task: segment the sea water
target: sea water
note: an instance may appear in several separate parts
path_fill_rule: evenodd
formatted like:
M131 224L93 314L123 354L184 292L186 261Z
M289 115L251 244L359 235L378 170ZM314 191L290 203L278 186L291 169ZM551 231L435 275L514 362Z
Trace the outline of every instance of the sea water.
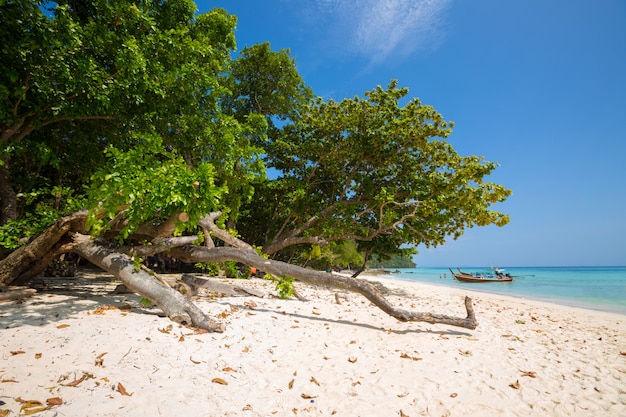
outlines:
M454 279L448 268L403 268L389 271L390 278L414 281L451 287L505 295L520 298L551 302L559 304L617 313L626 315L626 267L519 267L503 268L499 268L514 277L513 282L477 283L460 282ZM486 275L492 269L483 267L463 267L463 272L478 272Z

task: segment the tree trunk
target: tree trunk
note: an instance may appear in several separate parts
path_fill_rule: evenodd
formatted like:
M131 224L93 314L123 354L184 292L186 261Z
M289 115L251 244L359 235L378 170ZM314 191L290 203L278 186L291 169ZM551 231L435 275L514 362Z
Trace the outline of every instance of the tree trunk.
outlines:
M10 176L8 166L8 161L5 159L4 163L0 163L0 225L4 225L10 220L15 220L17 217L17 196L11 185Z
M64 252L71 250L72 243L68 240L69 246L63 247L64 243L63 239L66 238L69 231L84 231L84 225L87 215L87 211L79 211L57 220L31 242L28 244L17 249L0 262L0 285L8 285L12 283L23 284L29 279L44 271L50 260Z
M215 332L222 332L226 329L223 324L211 320L189 299L185 297L179 292L161 282L141 268L137 269L132 261L127 255L114 251L84 235L77 235L77 243L72 250L93 264L114 275L129 289L147 298L159 306L168 317L174 321L182 324L189 325Z
M319 271L308 270L298 266L278 261L269 260L261 257L254 250L230 247L218 247L210 249L197 246L186 246L173 249L171 254L182 260L193 260L197 262L223 262L229 260L235 260L258 269L272 274L276 276L288 276L293 277L303 282L316 285L323 285L347 290L361 294L386 313L401 321L425 322L433 324L444 324L471 329L475 329L478 325L470 297L465 298L466 317L457 317L426 312L413 312L394 307L384 297L371 283L365 280L343 277Z

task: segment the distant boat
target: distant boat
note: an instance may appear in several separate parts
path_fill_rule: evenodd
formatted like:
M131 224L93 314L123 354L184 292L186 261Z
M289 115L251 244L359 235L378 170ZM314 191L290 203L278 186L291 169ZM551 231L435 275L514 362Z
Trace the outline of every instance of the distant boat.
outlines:
M464 272L457 268L459 272L454 272L451 268L450 271L455 279L462 282L473 282L477 283L496 282L512 282L514 278L507 274L506 275L496 271L494 275L488 275L486 276L482 274L475 274Z

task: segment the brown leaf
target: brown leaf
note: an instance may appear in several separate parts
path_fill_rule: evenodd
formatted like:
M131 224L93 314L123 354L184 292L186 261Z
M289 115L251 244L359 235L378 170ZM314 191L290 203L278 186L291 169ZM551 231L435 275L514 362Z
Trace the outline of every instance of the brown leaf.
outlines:
M451 398L456 398L458 395L458 393L453 393L451 394L450 395Z
M0 417L5 417L9 415L10 411L11 410L0 410Z
M408 415L404 413L402 409L399 412L400 417L409 417Z
M400 356L401 358L410 359L416 361L422 360L424 358L409 356L408 354L404 353L403 352Z
M519 389L520 387L520 385L519 380L517 380L513 383L509 384L510 387L515 389Z
M131 396L134 394L132 393L128 393L125 387L120 383L118 383L117 387L117 391L124 396Z
M351 363L355 363L357 362L357 358L353 357L349 357L351 358L348 358L348 361Z
M2 379L0 382L3 383L18 382L17 380L13 379Z
M293 378L288 384L288 388L291 390L293 388L295 381Z
M185 337L182 335L181 335L178 341L180 342L184 342L185 341Z
M104 367L103 362L104 362L103 357L103 356L107 354L107 352L105 352L97 356L95 362L95 366Z
M87 374L83 374L81 377L81 378L75 380L67 384L62 384L62 385L71 387L75 387L77 386L87 378Z
M233 368L229 367L226 367L222 369L222 371L227 372L236 372Z
M212 382L215 383L222 385L228 385L228 384L224 379L218 378L214 378L213 377Z
M36 353L35 356L36 359L40 359L42 357L42 353Z
M536 372L532 371L524 371L520 370L520 371L522 375L520 376L527 376L532 378L536 378L537 377Z
M202 363L199 361L195 361L190 355L190 358L189 358L192 363L197 364L195 365Z
M320 386L320 384L316 379L316 378L312 376L310 380L310 382L311 382L317 385L318 386Z
M69 324L61 324L55 327L58 329L61 329L66 328L70 326Z
M25 354L25 351L21 350L17 350L19 351L10 351L11 355L14 355Z
M173 328L174 327L170 324L165 328L159 328L158 330L163 333L167 334L171 333L170 332Z
M51 397L53 398L48 398L46 401L47 404L52 406L61 405L63 404L63 400L61 398L57 397Z
M310 395L305 393L302 393L301 396L301 398L306 399L313 399L318 397L316 396Z
M623 351L619 353L621 354L619 355L626 356L626 351Z

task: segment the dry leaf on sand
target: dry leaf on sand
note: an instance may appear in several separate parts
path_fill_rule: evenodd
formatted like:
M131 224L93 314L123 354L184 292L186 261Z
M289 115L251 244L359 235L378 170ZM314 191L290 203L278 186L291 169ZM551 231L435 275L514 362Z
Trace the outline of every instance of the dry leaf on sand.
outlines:
M228 385L228 384L224 379L220 378L214 378L213 377L212 382L215 383L222 385Z
M124 396L131 396L134 394L132 393L128 393L125 387L120 383L118 383L117 387L117 391Z

